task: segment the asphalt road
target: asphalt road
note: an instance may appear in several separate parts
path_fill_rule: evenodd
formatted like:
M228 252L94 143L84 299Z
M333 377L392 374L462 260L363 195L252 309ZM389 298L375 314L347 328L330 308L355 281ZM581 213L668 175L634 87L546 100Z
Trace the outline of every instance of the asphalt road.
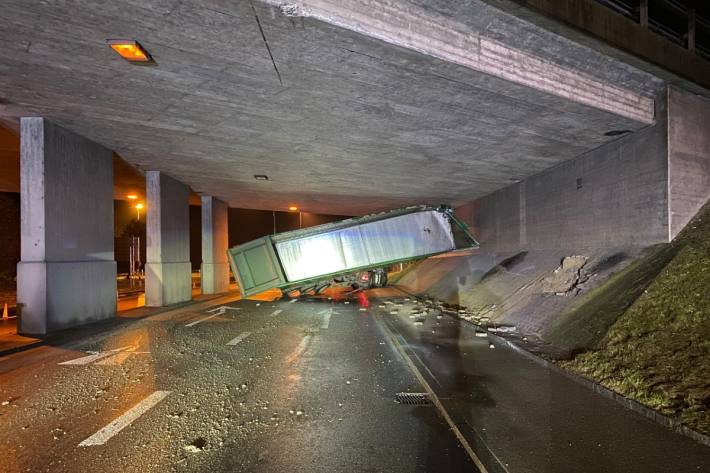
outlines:
M46 346L0 359L0 471L97 472L227 471L302 472L379 472L476 471L474 464L434 407L402 405L393 400L398 392L422 392L421 386L374 318L373 309L361 311L356 303L322 301L270 302L238 301L221 310L204 303L125 324L74 345Z
M386 300L370 299L370 307L360 307L357 301L239 302L210 301L113 326L103 331L92 330L79 342L47 346L0 358L0 471L103 472L439 472L478 471L475 461L481 461L488 472L710 472L710 448L668 430L509 349L476 336L471 326L412 299L400 297ZM418 406L395 403L396 393L421 393L430 390L435 405Z

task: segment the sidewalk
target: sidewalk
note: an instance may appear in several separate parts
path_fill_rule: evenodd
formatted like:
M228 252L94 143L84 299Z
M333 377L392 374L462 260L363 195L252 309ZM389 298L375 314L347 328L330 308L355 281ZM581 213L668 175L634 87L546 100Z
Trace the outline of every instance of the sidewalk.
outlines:
M132 319L140 319L168 311L228 296L233 296L235 300L239 298L238 293L234 292L235 287L231 287L229 292L224 294L204 295L200 294L198 289L193 291L193 299L188 302L165 307L145 307L142 294L137 297L129 298L119 301L117 314L115 318L84 325L74 328L64 330L51 334L45 338L37 338L24 336L17 334L17 318L11 318L7 320L0 320L0 357L9 354L30 349L58 339L70 339L73 333L82 333L88 331L100 331L108 328L117 323L122 323Z
M5 320L0 320L0 356L8 354L41 345L44 341L36 338L22 336L17 334L17 318L13 317Z
M432 388L490 472L600 473L605 472L641 473L662 472L710 472L710 448L660 425L550 368L543 366L500 343L484 338L476 337L474 327L465 322L446 316L441 319L429 316L423 325L415 325L405 305L396 316L385 312L382 317Z

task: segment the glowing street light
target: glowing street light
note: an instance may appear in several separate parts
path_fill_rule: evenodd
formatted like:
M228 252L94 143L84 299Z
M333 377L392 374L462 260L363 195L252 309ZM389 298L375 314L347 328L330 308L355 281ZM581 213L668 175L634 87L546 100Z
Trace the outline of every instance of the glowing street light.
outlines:
M130 194L126 196L127 199L131 200L135 200L139 197L138 196L134 194Z
M140 220L140 210L144 208L144 204L140 203L139 203L135 205L135 208L137 212L137 220Z

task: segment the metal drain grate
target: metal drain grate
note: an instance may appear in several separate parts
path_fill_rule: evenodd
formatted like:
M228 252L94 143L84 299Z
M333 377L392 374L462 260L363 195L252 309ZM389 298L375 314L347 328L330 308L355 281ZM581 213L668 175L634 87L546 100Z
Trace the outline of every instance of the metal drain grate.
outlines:
M399 403L404 405L425 406L432 406L428 393L406 393L402 392L395 395L395 401Z

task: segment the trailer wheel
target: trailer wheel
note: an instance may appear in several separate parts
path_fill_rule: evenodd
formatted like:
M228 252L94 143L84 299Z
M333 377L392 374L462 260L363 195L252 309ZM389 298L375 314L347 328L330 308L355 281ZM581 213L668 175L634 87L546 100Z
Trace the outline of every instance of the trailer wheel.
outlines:
M381 287L383 286L383 282L382 273L379 271L375 271L375 287Z

